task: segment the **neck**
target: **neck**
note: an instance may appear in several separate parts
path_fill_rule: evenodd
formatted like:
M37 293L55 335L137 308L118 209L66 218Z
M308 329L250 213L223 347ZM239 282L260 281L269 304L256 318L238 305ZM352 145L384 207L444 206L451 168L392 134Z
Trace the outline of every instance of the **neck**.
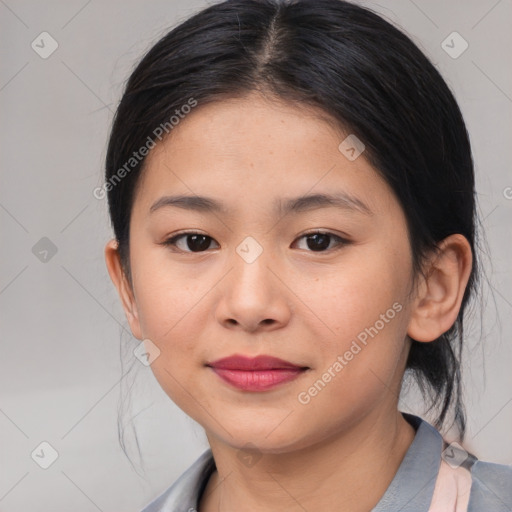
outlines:
M413 428L397 410L387 418L371 413L352 427L317 444L285 453L264 453L254 465L245 465L239 457L239 449L227 445L219 439L207 434L217 468L209 480L202 497L199 512L266 512L278 510L297 512L320 510L346 510L352 512L370 511L378 502L391 482L416 434Z

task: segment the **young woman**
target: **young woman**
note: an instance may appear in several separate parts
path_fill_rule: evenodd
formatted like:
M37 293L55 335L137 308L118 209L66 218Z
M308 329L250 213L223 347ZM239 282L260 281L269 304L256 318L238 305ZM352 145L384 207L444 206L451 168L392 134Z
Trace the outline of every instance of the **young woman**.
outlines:
M210 6L173 29L146 54L129 78L114 120L106 160L106 189L115 237L105 248L107 268L120 296L131 329L158 382L173 401L204 428L211 447L181 477L143 512L322 511L512 511L512 468L479 461L459 444L447 446L438 430L452 417L464 441L465 418L460 389L460 351L463 341L463 314L477 284L476 223L473 161L466 128L455 99L438 72L408 37L371 11L341 0L232 0ZM405 371L414 374L439 412L434 427L419 417L398 411L398 400Z

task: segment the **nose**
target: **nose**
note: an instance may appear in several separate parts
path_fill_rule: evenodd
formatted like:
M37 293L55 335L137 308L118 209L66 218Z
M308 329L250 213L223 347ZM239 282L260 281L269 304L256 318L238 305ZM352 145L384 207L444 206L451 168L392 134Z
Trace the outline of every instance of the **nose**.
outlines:
M220 289L221 295L216 310L216 320L226 328L243 330L248 332L269 331L281 328L289 322L291 315L291 296L283 282L287 280L280 276L279 267L271 257L269 251L263 251L257 259L251 262L245 260L235 251L229 263L231 270L223 281Z

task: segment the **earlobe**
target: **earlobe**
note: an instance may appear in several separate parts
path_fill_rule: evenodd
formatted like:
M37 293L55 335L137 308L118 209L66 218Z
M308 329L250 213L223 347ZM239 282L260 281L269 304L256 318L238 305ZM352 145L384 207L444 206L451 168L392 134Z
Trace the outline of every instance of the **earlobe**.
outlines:
M411 317L407 332L408 336L417 341L422 342L434 341L450 329L457 319L464 294L472 268L472 252L468 241L463 235L455 234L444 239L438 246L439 250L430 259L425 277L421 276L421 282L418 288L418 293L411 310Z
M137 339L142 340L143 338L141 331L136 302L133 291L123 270L118 250L118 243L116 239L112 239L105 245L105 258L107 269L111 279L117 290L127 319L131 329L132 333Z

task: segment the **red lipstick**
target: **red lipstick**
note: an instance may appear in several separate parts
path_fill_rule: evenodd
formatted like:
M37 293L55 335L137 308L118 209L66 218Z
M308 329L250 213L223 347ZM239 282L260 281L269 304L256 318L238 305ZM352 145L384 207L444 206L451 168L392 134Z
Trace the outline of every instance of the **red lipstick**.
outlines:
M261 355L254 358L238 355L233 355L207 364L218 376L236 388L248 391L262 391L270 389L290 381L296 378L308 368L299 366L281 359L269 356Z

